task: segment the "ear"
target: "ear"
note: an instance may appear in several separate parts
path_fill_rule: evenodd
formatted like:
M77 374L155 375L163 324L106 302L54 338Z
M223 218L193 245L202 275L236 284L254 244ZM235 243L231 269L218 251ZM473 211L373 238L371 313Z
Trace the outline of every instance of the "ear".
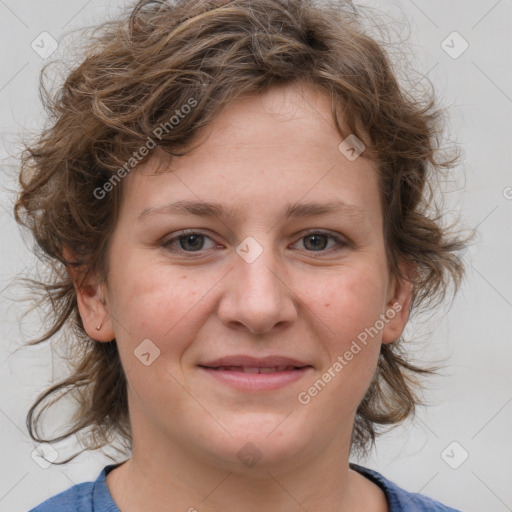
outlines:
M78 308L86 332L92 339L102 342L107 342L112 341L115 337L113 326L109 311L109 307L106 297L106 287L94 272L87 272L79 267L75 267L71 265L66 265L66 269L72 280L76 291ZM65 247L63 251L64 258L68 261L76 261L77 259L69 248Z
M412 284L410 280L413 270L413 265L408 263L404 263L398 266L403 277L400 281L397 277L392 276L390 282L387 305L385 314L386 320L384 328L382 332L382 343L386 344L395 342L401 335L408 321L412 297Z

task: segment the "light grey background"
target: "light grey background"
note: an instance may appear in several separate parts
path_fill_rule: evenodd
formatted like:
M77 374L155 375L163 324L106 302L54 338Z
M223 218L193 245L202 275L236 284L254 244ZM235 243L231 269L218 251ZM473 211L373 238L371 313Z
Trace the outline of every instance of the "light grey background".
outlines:
M465 149L465 162L452 171L453 180L446 184L452 216L460 208L464 225L478 228L477 244L464 255L468 265L468 275L449 313L434 319L417 320L406 329L417 341L411 344L422 361L445 357L449 358L444 377L430 380L430 389L425 395L431 407L419 410L415 418L381 438L370 460L361 461L410 491L424 493L466 512L512 510L512 444L510 438L512 411L512 386L510 329L512 314L511 228L512 192L511 153L512 97L511 0L429 0L365 1L398 18L405 17L411 25L411 46L417 63L418 81L427 76L434 84L442 103L451 105L449 136ZM7 190L14 187L16 138L20 131L40 127L41 113L37 90L38 74L44 61L30 46L45 31L57 40L69 29L98 22L124 4L102 0L79 1L75 0L31 1L0 0L0 156L1 160L0 325L0 445L0 510L6 512L24 511L78 482L93 480L110 460L98 453L85 453L66 466L41 467L31 456L35 447L26 432L25 416L36 395L62 372L51 344L14 352L31 333L19 331L21 306L6 299L16 293L8 286L16 275L24 275L34 264L34 257L12 217L13 196ZM470 46L456 59L445 51L457 52L465 42L457 36L446 39L455 30ZM69 444L54 445L60 456L69 452ZM60 47L51 58L59 57Z

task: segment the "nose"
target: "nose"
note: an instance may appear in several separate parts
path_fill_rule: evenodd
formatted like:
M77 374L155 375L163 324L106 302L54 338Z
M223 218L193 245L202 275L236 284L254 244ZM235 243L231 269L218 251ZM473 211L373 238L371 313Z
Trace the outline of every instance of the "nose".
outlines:
M219 316L223 323L229 327L242 330L247 328L251 333L260 334L268 333L277 328L282 328L293 323L297 317L297 298L293 290L293 286L283 267L283 263L277 260L273 250L267 248L253 261L247 260L236 254L234 260L234 267L227 276L226 285L218 311Z

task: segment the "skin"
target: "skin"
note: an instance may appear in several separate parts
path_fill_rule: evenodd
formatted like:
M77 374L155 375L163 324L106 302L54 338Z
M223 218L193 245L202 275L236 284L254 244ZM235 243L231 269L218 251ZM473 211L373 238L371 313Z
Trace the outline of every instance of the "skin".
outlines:
M200 147L189 155L171 160L159 150L123 180L124 194L118 223L112 237L108 257L110 271L105 284L93 276L77 291L79 308L87 334L100 342L117 341L128 384L128 395L133 434L132 458L109 473L106 481L115 502L123 512L141 510L214 512L231 510L286 512L291 510L358 511L385 511L389 509L382 489L348 467L350 442L356 409L368 388L376 368L381 344L396 341L407 322L411 292L410 283L393 280L386 266L382 216L375 163L360 157L350 162L338 149L341 139L331 119L330 100L323 92L295 84L234 102L203 132ZM298 358L314 367L303 379L274 391L251 393L228 388L197 367L200 362L229 354L283 355ZM306 406L296 399L326 372L365 328L369 328L398 301L402 308ZM155 214L136 219L143 210L180 200L212 201L237 211L233 219ZM341 213L286 219L284 213L287 202L325 202L336 199L361 209L360 215ZM160 354L148 367L134 356L134 350L147 338L160 349ZM205 235L199 253L177 239L165 246L181 230L190 228ZM235 250L249 235L257 241L264 252L249 264ZM250 441L263 457L249 468L236 455ZM307 236L320 232L339 236L345 243L339 246L331 237L321 238L318 250Z

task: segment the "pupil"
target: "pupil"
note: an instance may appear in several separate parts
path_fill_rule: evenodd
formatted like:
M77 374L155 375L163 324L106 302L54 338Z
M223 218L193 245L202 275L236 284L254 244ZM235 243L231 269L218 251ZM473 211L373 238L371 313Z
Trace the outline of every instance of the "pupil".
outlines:
M191 249L192 251L202 249L203 235L193 235L180 236L180 245L183 250ZM319 249L324 249L325 247L326 235L312 235L305 237L306 243L306 248ZM307 247L309 242L311 242L310 247ZM185 240L185 243L182 242ZM185 246L188 244L188 247Z
M182 248L182 249L187 250L187 247L184 246L183 241L185 238L185 245L190 242L191 239L192 241L193 242L189 244L189 248L192 248L192 250L196 250L202 248L202 243L201 245L202 239L200 238L204 235L185 235L187 236L180 237L180 244Z
M307 237L306 236L306 240L315 240L315 242L313 244L313 248L317 248L319 247L318 242L320 241L318 240L323 238L325 243L325 241L326 235L311 235ZM325 244L320 243L320 244L322 247L320 248L325 248ZM307 248L307 244L306 242L306 246Z

